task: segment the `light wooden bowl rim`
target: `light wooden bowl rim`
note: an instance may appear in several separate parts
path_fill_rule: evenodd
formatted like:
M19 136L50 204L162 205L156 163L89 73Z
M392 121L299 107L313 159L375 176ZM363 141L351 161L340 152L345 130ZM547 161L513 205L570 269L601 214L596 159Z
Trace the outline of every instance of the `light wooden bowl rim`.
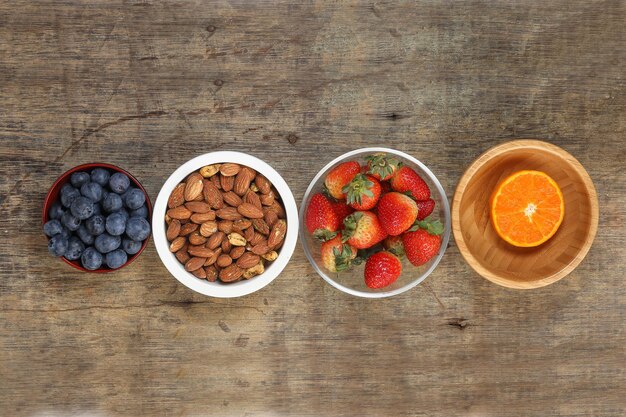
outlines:
M464 172L456 188L452 204L452 229L455 240L461 254L468 264L479 274L493 283L509 288L520 289L532 289L542 287L553 283L563 278L573 271L585 257L592 245L597 231L599 215L599 208L596 190L588 173L576 158L560 147L537 139L519 139L494 146L479 156ZM584 242L577 256L560 270L553 274L538 280L530 281L515 281L498 275L483 267L470 251L466 243L461 230L460 217L460 207L464 192L471 179L485 164L493 158L503 154L522 149L524 150L535 149L551 153L562 159L563 163L572 167L582 180L589 195L591 214L590 227Z

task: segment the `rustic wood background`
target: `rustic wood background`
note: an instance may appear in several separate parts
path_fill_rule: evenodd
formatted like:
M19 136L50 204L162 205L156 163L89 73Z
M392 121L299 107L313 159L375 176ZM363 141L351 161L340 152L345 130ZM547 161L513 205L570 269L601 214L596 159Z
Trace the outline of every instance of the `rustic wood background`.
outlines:
M626 415L626 284L626 207L624 165L626 158L626 1L429 1L421 3L292 1L18 1L0 1L0 209L0 414L8 416L76 415L367 416L617 416ZM164 269L151 243L139 260L119 273L97 276L78 273L47 254L39 213L48 187L63 171L82 162L105 161L123 166L137 176L154 199L167 176L183 162L201 153L222 149L246 151L269 162L285 177L298 201L315 173L332 158L358 147L384 145L408 152L429 165L451 197L463 169L481 152L508 139L536 137L560 145L579 159L596 183L601 207L600 231L587 258L573 274L548 288L525 292L500 288L479 277L466 265L453 242L439 267L424 284L398 297L373 302L347 296L326 285L308 264L299 245L286 271L271 285L251 296L232 300L209 299L184 288Z

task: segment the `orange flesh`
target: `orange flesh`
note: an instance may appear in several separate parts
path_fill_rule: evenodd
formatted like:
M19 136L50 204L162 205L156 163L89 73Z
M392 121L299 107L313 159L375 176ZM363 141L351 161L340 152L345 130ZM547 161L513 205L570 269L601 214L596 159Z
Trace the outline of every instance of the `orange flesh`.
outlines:
M510 176L500 183L492 195L491 204L491 217L494 228L500 237L512 245L523 247L533 247L542 244L555 234L564 217L564 203L562 194L556 182L545 173L538 171L520 171Z

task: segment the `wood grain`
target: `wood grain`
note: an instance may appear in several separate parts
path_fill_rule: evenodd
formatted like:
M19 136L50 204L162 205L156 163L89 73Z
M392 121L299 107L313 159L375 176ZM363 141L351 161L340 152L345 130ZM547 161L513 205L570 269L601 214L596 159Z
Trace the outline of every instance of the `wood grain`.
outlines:
M0 414L12 416L70 415L371 416L621 416L626 414L625 327L626 209L624 163L626 159L625 2L617 0L595 1L443 2L327 2L92 0L18 1L0 1L0 159L3 171L0 191ZM539 138L563 147L584 165L596 185L600 206L598 235L587 257L570 276L548 287L522 292L498 287L471 271L453 242L436 271L420 287L394 298L378 302L351 298L336 291L315 275L299 247L283 274L264 290L242 299L214 300L192 293L171 277L159 261L152 243L125 272L89 277L48 256L39 218L47 187L67 168L90 161L112 162L136 175L153 199L170 173L195 155L218 149L247 151L276 167L300 201L311 178L331 159L354 148L383 145L405 151L429 165L450 197L464 169L485 149L519 136Z

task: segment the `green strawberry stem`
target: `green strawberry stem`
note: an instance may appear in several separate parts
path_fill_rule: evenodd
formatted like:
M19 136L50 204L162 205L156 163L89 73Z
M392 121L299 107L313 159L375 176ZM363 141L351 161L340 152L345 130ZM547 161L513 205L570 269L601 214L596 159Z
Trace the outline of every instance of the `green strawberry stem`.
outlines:
M355 212L344 219L344 229L342 233L342 241L345 242L354 235L359 221L362 218L363 214L359 212Z
M332 232L326 229L323 229L319 228L321 229L316 229L313 234L314 237L319 240L323 242L328 241L334 238L337 234L337 232Z
M374 183L368 179L365 175L361 174L357 174L350 183L343 187L342 192L346 194L347 202L349 204L356 203L360 205L362 202L362 196L373 197L374 195L370 189L374 186Z
M423 220L417 220L413 225L408 231L416 231L420 229L425 229L429 234L434 235L439 235L443 233L444 227L442 223L438 220L430 220L430 217Z
M369 174L377 174L381 179L386 177L393 173L395 168L396 169L399 167L400 163L397 158L391 157L384 153L380 153L376 154L370 155L365 158L368 162L369 168L367 172Z

